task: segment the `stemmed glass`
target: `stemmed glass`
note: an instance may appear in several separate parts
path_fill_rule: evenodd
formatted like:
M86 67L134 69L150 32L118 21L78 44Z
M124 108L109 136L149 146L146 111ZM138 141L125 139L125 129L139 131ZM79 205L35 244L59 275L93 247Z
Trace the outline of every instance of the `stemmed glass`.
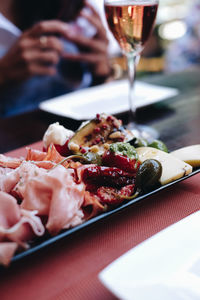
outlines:
M134 85L136 70L136 66L139 60L142 51L152 31L156 17L158 6L158 0L104 0L105 14L109 28L119 44L123 53L125 56L127 61L129 85L129 113L130 119L127 127L138 137L150 139L159 137L157 131L150 127L142 125L138 125L136 122L136 107L134 99Z

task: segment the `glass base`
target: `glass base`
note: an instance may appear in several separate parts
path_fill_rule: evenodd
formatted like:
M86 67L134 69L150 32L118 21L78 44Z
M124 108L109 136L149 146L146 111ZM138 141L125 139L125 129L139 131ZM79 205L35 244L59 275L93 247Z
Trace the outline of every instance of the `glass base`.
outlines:
M158 131L153 128L149 126L143 125L128 124L127 129L131 131L137 138L141 138L145 139L149 142L153 142L152 141L159 138L159 134Z

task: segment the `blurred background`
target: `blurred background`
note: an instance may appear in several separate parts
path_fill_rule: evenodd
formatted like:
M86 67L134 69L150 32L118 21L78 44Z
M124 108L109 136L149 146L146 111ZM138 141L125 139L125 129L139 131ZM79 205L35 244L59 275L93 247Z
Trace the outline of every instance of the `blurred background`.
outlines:
M191 49L187 50L189 42L192 49L191 38L187 35L191 33L191 26L197 26L196 30L198 31L197 36L200 40L200 18L200 1L196 0L160 0L156 24L152 37L149 40L142 55L137 68L137 74L142 75L147 73L170 72L181 70L189 66L191 63L187 61L188 57L194 54L186 53ZM110 42L109 50L111 59L115 72L115 77L120 78L126 71L126 64L124 59L116 42L108 30L108 35ZM103 0L89 0L97 9L102 17L105 26L107 26L104 14ZM200 53L200 41L197 47ZM192 64L196 63L193 58L189 57L192 60ZM194 19L194 14L197 16L198 20ZM196 20L198 24L193 24Z

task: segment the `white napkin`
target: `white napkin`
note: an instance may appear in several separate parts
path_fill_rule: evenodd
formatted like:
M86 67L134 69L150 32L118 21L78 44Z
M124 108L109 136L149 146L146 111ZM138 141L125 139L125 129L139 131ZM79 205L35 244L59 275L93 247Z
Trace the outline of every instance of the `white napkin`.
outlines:
M200 211L199 211L180 221L155 235L142 243L125 254L110 265L98 275L103 284L115 294L119 299L136 300L195 300L200 299Z

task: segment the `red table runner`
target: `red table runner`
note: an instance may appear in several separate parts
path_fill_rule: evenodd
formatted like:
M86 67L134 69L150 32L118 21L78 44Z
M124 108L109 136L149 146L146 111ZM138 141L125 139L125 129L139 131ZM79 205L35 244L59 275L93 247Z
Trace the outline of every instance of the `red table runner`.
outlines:
M114 260L138 244L154 234L194 212L200 209L200 173L140 202L122 211L84 229L52 245L45 248L39 252L11 265L8 269L0 270L0 299L4 300L26 299L30 300L34 299L60 299L58 300L68 299L72 300L77 299L100 299L116 299L101 283L98 278L99 272ZM16 156L25 154L24 149L20 149L8 154ZM42 143L36 143L33 147L40 149Z

